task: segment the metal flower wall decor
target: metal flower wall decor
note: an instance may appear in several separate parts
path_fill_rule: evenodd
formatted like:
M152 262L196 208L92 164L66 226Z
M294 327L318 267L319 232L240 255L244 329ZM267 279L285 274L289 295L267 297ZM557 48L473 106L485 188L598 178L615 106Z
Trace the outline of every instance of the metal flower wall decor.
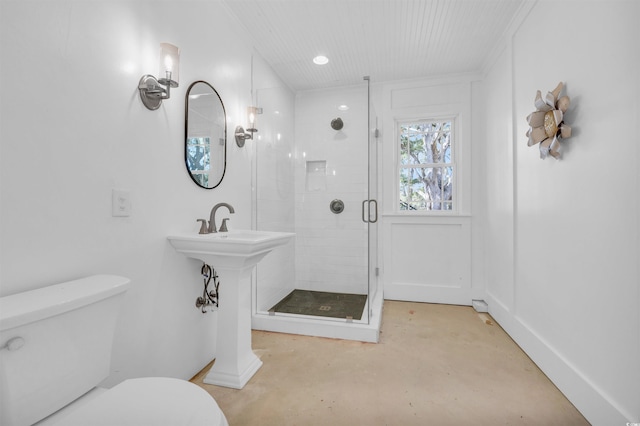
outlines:
M564 85L561 81L557 87L543 98L539 89L536 94L535 103L536 111L532 113L527 117L527 121L530 127L526 134L528 138L528 146L539 144L540 155L541 159L545 159L549 155L557 159L561 158L559 150L561 140L571 137L571 128L564 123L564 114L570 106L570 100L568 96L558 97Z

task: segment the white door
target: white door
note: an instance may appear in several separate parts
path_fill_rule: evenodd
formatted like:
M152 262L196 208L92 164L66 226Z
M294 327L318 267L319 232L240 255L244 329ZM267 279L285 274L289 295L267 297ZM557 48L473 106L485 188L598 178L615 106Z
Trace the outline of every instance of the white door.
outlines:
M471 245L471 167L470 84L466 81L433 82L428 80L403 84L389 85L383 90L384 114L383 142L382 242L381 247L383 255L382 277L385 299L452 304L471 305L473 299Z
M388 215L383 218L384 236L384 299L410 301L467 305L471 304L472 297L471 278L471 254L470 217L412 218L404 216Z

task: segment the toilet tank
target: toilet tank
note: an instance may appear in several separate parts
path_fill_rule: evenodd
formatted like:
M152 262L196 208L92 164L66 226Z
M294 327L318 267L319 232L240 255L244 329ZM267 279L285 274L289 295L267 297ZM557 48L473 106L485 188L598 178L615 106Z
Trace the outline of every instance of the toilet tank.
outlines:
M97 275L0 298L0 425L30 425L51 414L79 397L97 385L109 375L112 343L120 305L130 282L128 278L112 275Z

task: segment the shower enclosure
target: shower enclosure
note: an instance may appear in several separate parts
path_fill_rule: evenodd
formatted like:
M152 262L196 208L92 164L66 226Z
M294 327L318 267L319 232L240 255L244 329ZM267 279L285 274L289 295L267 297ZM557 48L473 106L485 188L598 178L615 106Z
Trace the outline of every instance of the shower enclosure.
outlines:
M366 76L362 83L348 87L297 93L294 105L286 101L275 88L256 91L256 101L263 110L254 143L255 150L253 174L254 203L253 216L255 229L296 233L293 243L275 250L259 264L254 275L252 327L257 329L367 341L377 341L382 307L382 293L377 286L377 144L376 117L370 102L370 80Z

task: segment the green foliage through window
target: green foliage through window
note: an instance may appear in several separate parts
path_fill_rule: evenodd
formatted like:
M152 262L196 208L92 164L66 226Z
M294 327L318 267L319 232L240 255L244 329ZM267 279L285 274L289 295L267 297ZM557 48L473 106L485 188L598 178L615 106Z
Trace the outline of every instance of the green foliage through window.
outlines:
M453 210L453 183L455 168L452 149L453 141L453 120L443 120L441 121L420 121L400 124L399 141L399 206L400 210L429 211Z

